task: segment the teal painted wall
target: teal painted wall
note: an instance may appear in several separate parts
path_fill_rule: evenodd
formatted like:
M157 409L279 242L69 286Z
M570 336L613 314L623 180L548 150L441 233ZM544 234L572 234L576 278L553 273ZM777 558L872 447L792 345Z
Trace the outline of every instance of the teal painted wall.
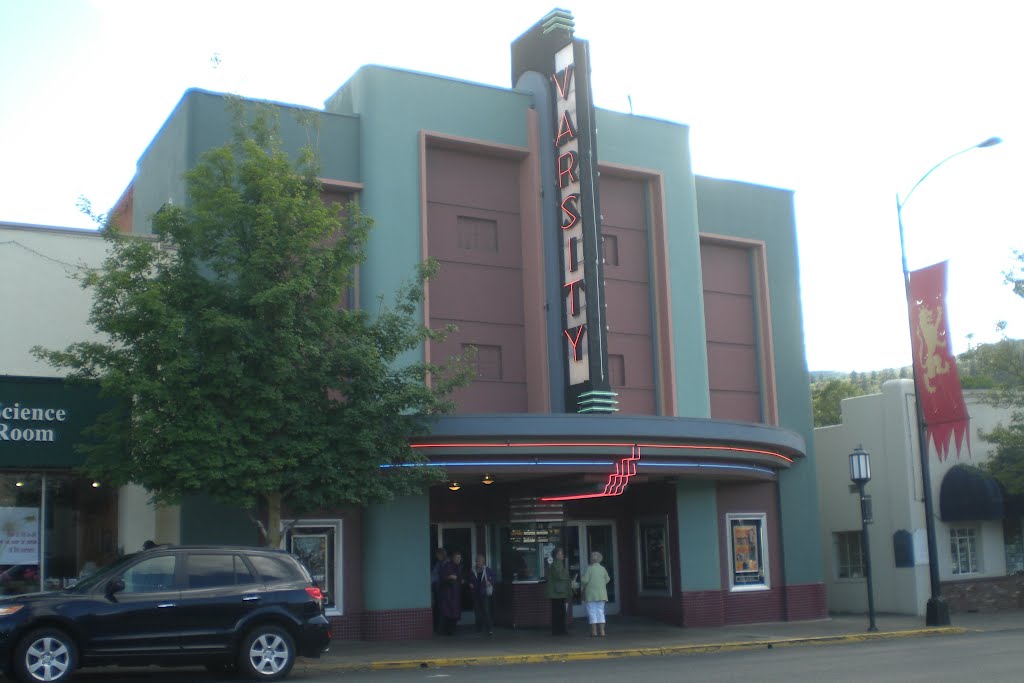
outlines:
M678 482L676 491L680 557L682 591L708 591L721 590L720 540L718 534L718 512L715 481L690 480Z
M180 505L181 544L222 544L259 545L257 528L246 512L239 508L222 504L204 495L184 497Z
M598 136L598 157L604 162L660 171L664 175L665 213L672 313L672 336L674 347L677 415L688 417L710 417L710 401L703 302L697 209L688 138L689 128L675 123L600 110L597 114Z
M736 182L696 177L698 215L702 231L765 241L772 324L775 372L780 425L803 435L808 449L807 458L796 462L791 469L781 471L779 479L782 532L785 554L785 571L787 584L818 583L824 579L814 455L812 412L805 354L799 279L799 267L792 191Z
M134 185L133 227L136 233L151 234L150 217L167 201L180 205L186 201L183 173L198 162L202 153L231 141L233 119L228 103L228 96L194 89L187 91L140 159ZM352 182L359 182L359 117L333 114L270 102L245 101L250 111L261 104L272 108L278 119L282 148L293 156L304 146L311 145L320 155L321 177ZM300 123L297 114L312 114L316 122L311 130Z
M365 610L383 610L431 607L430 588L429 500L426 495L400 497L388 503L368 506L363 514L363 584L364 604Z
M179 102L138 161L136 175L133 181L133 205L132 226L133 232L141 234L152 234L150 219L157 210L166 203L182 205L186 198L183 175L190 165L188 151L190 127L190 96L193 91L189 91Z
M390 304L397 286L411 277L417 264L422 260L419 133L423 131L523 147L527 146L527 114L531 101L527 94L442 77L375 66L368 66L360 69L341 89L328 99L325 106L328 111L346 114L357 114L361 117L360 144L363 177L370 179L360 197L362 209L376 221L367 245L367 263L361 271L360 305L368 310L377 310L379 296ZM405 360L422 361L423 348Z

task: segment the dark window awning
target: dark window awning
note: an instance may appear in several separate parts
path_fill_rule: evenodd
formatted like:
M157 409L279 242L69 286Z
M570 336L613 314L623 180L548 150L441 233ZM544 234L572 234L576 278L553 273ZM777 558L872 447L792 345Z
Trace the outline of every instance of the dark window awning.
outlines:
M943 478L940 490L940 519L945 522L995 520L1004 518L1004 497L1001 486L994 478L977 468L964 465L955 465Z

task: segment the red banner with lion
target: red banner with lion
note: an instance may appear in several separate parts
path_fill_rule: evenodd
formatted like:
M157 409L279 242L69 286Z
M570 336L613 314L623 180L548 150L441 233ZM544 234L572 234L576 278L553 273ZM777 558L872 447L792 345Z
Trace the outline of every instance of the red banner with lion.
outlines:
M965 439L969 450L969 417L963 396L955 360L948 343L949 332L946 311L946 261L910 273L910 292L909 311L911 326L914 369L917 380L917 392L929 441L933 441L940 461L948 457L951 439L955 440L958 458Z

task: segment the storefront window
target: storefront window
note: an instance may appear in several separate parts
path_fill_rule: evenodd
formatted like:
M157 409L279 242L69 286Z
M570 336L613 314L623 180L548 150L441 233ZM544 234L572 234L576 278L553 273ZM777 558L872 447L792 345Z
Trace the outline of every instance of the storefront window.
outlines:
M72 585L81 577L116 558L116 493L89 480L61 474L9 473L0 476L0 593L8 595L47 590L56 590Z

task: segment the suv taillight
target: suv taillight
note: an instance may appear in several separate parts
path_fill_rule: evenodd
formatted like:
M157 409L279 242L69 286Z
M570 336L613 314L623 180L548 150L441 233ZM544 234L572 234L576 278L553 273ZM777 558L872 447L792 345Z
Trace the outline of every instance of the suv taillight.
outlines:
M323 600L323 594L320 588L313 586L309 586L304 589L314 600L321 601Z

